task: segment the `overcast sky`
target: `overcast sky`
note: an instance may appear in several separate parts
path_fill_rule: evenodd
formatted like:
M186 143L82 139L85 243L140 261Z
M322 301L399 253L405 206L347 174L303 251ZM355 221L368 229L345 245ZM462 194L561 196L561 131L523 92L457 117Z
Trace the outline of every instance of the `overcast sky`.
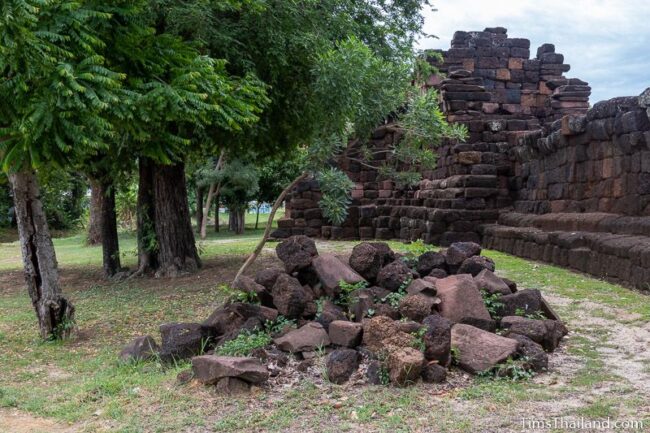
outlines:
M591 103L617 96L630 96L637 95L650 86L650 0L441 0L433 0L438 12L426 11L425 32L439 36L439 40L428 39L420 42L422 48L437 48L448 49L455 30L480 31L487 27L507 27L509 37L523 37L531 40L531 56L535 57L537 47L546 42L555 44L557 52L565 55L565 63L571 64L571 70L565 76L579 78L589 82L592 87Z

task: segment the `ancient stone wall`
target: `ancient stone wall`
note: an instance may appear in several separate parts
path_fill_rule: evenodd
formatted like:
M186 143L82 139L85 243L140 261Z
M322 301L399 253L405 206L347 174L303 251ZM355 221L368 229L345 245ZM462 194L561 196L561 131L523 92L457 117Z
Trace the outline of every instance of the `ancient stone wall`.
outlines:
M430 78L429 84L439 89L442 107L449 121L466 125L470 136L465 143L445 145L438 149L439 161L436 170L424 172L422 181L416 187L402 188L359 162L354 145L337 161L355 183L349 216L341 226L333 226L323 218L318 203L320 193L317 182L306 182L296 188L287 201L287 213L274 234L278 238L299 234L330 239L422 239L426 242L444 245L463 240L482 242L486 246L533 259L547 261L642 287L650 284L650 208L650 90L639 97L617 98L599 103L589 110L590 87L584 81L563 76L570 68L551 43L542 45L531 60L529 40L508 37L505 28L491 28L481 32L456 32L449 50L442 52L444 63L437 65L442 74ZM381 150L400 139L400 131L390 124L377 129L370 141L370 148ZM608 270L608 263L617 263L616 270ZM563 224L551 224L557 217Z

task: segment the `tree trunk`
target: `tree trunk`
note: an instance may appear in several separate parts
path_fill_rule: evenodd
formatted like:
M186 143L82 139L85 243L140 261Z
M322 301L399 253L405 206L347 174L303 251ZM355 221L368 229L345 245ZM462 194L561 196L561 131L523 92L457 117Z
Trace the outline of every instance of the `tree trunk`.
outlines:
M154 271L158 268L158 247L156 239L154 208L155 210L153 176L154 162L148 158L143 157L139 159L139 179L137 203L137 235L138 257L138 270L133 276Z
M200 233L203 222L203 199L204 187L197 187L196 192L196 232Z
M302 181L310 175L305 172L299 176L289 185L285 188L275 202L269 215L263 236L253 252L247 259L245 263L241 267L237 273L233 281L232 286L235 287L235 284L239 278L246 270L257 258L263 249L270 235L271 230L276 212L283 202L287 194L297 186Z
M256 215L255 230L258 230L259 222L260 211L261 205L260 203L257 203L256 210Z
M216 186L216 184L212 183L209 188L206 200L204 212L205 217L202 223L200 231L200 239L206 239L207 235L207 224L209 217L209 213Z
M97 245L102 242L101 225L101 217L103 198L100 190L101 186L99 182L93 178L89 180L91 190L89 223L88 227L87 242L88 245Z
M74 319L75 307L62 294L59 283L57 262L55 252L40 198L36 175L32 170L16 172L9 176L13 188L14 200L26 281L28 292L38 319L41 337L45 339L55 339L68 337L74 328Z
M205 239L207 236L207 223L209 212L214 195L219 195L220 184L212 183L209 188L208 195L206 200L204 214L205 214L205 218L201 227L200 234L201 239ZM214 170L220 170L223 164L224 160L224 151L222 150L219 157Z
M219 233L220 229L220 195L216 195L215 200L215 232Z
M158 245L158 255L159 267L155 276L177 276L181 273L195 271L202 265L196 248L194 234L192 230L188 203L184 169L184 163L177 163L172 165L166 165L156 164L153 176L155 207L154 208L156 237Z
M115 193L115 188L111 181L103 181L101 184L101 191L103 198L103 203L101 215L101 227L103 260L103 268L105 277L109 278L113 276L121 270L118 233L117 228Z

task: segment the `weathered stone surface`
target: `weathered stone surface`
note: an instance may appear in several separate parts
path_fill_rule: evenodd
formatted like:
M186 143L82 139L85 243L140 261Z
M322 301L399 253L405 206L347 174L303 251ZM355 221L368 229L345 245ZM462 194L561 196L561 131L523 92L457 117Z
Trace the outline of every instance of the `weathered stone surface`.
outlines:
M299 318L305 310L307 304L310 300L306 292L298 280L286 274L280 274L277 278L271 292L273 299L273 303L279 313L288 318Z
M320 323L324 328L326 330L328 330L330 325L333 321L347 321L347 318L343 310L339 306L328 300L324 300L321 305L323 310L317 315L316 321Z
M414 279L409 285L406 290L408 294L413 295L420 294L430 296L434 296L438 293L434 282L429 281L424 279Z
M497 309L498 315L502 317L538 313L541 309L541 294L539 290L535 289L525 289L509 295L502 296L498 299L503 305Z
M387 361L391 383L401 387L415 383L420 376L424 362L424 356L420 351L411 347L404 347L406 348L395 349L390 352Z
M374 385L378 385L382 384L382 380L381 375L382 368L381 363L377 360L371 360L368 364L366 372L366 376L368 383Z
M446 272L446 263L445 256L442 254L437 252L433 252L429 251L419 256L416 270L420 274L421 278L430 274L432 270L436 269L440 269Z
M162 343L160 353L161 359L167 362L180 359L186 359L201 353L201 351L209 348L214 344L216 335L213 327L208 326L196 323L171 323L161 325L160 330L162 339Z
M120 360L124 362L149 360L155 357L160 349L153 337L148 335L137 337L126 346L122 350L119 355Z
M321 324L316 322L309 322L301 327L273 340L274 342L281 350L294 353L298 352L311 351L315 350L316 348L328 346L331 342L327 333Z
M258 305L254 304L239 302L234 302L220 307L215 310L211 314L202 324L213 328L217 336L231 334L239 330L249 319L256 318L262 323L266 320L273 320L273 318L268 316L269 312Z
M269 378L269 373L267 367L255 358L207 355L192 357L192 367L195 379L204 384L214 384L221 379L227 377L236 378L251 383L260 383L265 381Z
M399 304L398 310L403 317L406 317L414 321L419 322L431 314L434 305L436 301L433 297L421 294L416 294L414 295L408 295L403 298L402 299Z
M423 323L427 329L423 336L423 340L425 344L424 354L426 359L430 361L436 361L443 366L448 366L451 360L450 354L451 346L451 334L452 322L439 315L431 315L424 319Z
M256 274L255 278L255 282L265 287L269 292L272 289L279 275L284 273L284 271L280 269L276 268L266 268L261 270Z
M269 290L267 290L265 286L257 283L251 278L245 275L241 275L234 284L232 288L238 289L244 292L254 294L261 303L266 306L272 306L272 298Z
M467 259L471 257L479 255L481 251L481 246L473 242L458 242L452 244L445 252L445 258L447 265L454 267L458 267Z
M360 360L360 354L356 351L352 349L337 349L330 353L327 358L326 363L327 372L329 381L336 384L341 384L347 382L352 374L358 369Z
M478 288L473 278L469 275L454 275L443 279L439 279L436 283L437 291L437 295L441 300L439 307L440 315L454 322L460 322L466 319L478 319L490 321L491 317L484 303Z
M460 267L457 272L459 274L470 274L473 276L477 276L481 271L485 270L494 271L495 267L494 261L486 257L480 256L473 256L463 261Z
M296 236L292 236L278 244L276 248L276 254L285 266L286 272L290 274L294 272L307 267L311 265L312 259L318 255L318 253L314 241L308 237L303 235L298 235Z
M350 267L367 280L371 281L375 281L382 265L383 259L382 255L370 242L363 242L354 247L350 256L349 261Z
M351 348L358 346L362 340L363 325L361 323L339 320L330 323L328 335L333 344Z
M473 374L492 369L492 368L516 354L519 344L516 340L505 338L469 325L461 324L457 324L452 327L451 334L451 347L458 350L458 361L461 368Z
M518 316L506 316L501 319L501 327L507 331L506 336L510 333L520 334L529 338L535 342L541 344L545 341L547 330L546 324L541 320L536 320Z
M546 351L552 352L556 349L560 342L563 337L568 334L568 330L565 325L561 322L553 320L543 320L547 328L547 333L542 345Z
M490 294L496 294L507 295L512 293L508 285L500 278L495 275L494 272L487 269L483 269L474 279L480 290L484 290Z
M346 264L333 255L329 254L322 254L312 260L312 265L321 282L323 289L328 296L333 297L337 295L340 290L339 286L340 280L350 284L355 284L366 280Z
M394 320L386 316L377 316L363 321L363 336L362 340L364 345L370 350L374 352L377 352L383 348L382 340L391 337L399 332L398 326Z
M541 345L537 343L525 336L514 333L510 333L506 336L519 342L519 346L518 353L527 360L526 363L531 370L538 372L546 371L548 368L548 356Z
M440 365L433 363L428 363L422 370L422 378L425 383L442 383L446 380L447 374L447 369Z
M235 396L243 394L247 394L250 390L251 386L248 382L232 377L224 377L216 382L215 390L220 394L231 396Z
M412 278L412 274L410 270L402 260L395 260L382 268L379 272L377 279L377 285L391 291L396 291Z

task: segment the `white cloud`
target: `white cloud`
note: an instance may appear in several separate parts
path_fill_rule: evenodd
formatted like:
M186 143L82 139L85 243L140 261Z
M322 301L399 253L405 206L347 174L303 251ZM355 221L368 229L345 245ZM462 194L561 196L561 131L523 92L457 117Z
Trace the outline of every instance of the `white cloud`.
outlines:
M565 61L573 67L567 75L584 79L593 86L592 103L617 96L637 95L650 85L650 0L516 0L438 0L435 4L438 12L425 12L425 31L440 36L439 40L424 39L420 44L423 48L448 48L454 32L458 30L472 31L497 26L507 27L509 37L523 37L531 40L531 55L535 56L536 48L544 42L556 44L556 51L565 55Z

